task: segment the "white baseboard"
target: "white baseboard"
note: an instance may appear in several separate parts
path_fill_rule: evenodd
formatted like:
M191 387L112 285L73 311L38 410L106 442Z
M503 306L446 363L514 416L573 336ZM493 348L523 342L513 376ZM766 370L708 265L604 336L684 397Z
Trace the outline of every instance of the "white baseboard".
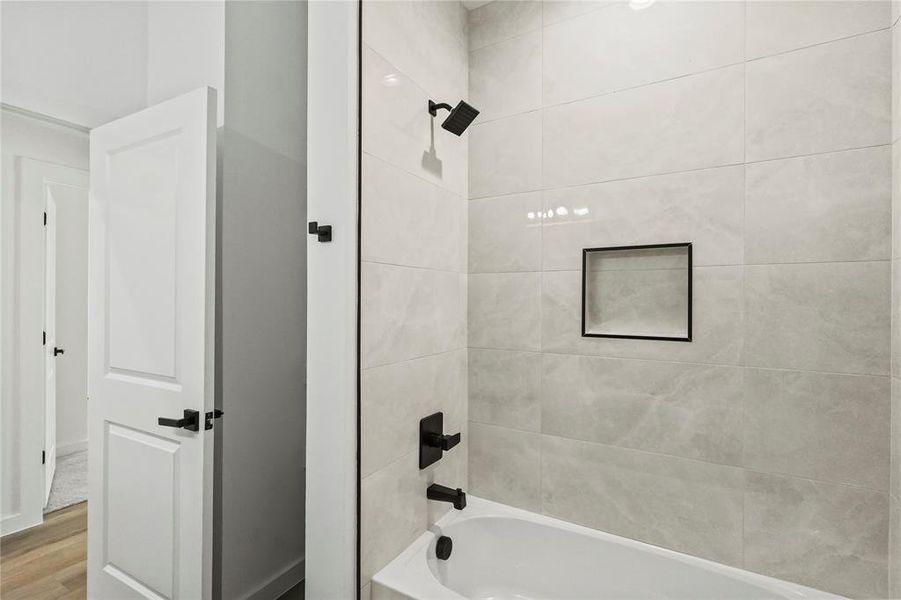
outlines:
M57 458L63 457L81 451L87 450L88 446L87 440L81 440L83 441L73 442L57 446L56 453Z
M274 600L278 598L287 591L304 579L304 568L305 558L300 558L289 565L246 595L243 600Z

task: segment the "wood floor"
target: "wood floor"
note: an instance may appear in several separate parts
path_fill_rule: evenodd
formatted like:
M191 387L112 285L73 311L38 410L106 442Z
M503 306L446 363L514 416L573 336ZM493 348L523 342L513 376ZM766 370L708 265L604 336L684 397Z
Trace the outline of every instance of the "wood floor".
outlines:
M42 525L0 539L0 594L3 600L57 600L82 600L86 598L87 518L87 502L78 504L47 514Z

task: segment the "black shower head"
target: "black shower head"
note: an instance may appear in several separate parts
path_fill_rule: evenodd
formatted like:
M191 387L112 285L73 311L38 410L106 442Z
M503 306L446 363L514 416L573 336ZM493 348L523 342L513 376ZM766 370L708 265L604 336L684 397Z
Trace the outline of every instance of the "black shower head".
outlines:
M437 116L437 110L443 108L451 112L442 124L443 128L458 136L462 134L479 114L479 111L462 100L453 108L447 103L437 104L429 99L429 113L434 116Z

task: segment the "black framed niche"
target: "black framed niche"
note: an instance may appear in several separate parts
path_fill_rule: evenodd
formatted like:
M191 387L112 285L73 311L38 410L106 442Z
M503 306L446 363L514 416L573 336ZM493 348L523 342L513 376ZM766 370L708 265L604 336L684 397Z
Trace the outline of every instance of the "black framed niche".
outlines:
M582 337L635 339L690 342L692 338L692 242L591 248L582 249L582 327Z

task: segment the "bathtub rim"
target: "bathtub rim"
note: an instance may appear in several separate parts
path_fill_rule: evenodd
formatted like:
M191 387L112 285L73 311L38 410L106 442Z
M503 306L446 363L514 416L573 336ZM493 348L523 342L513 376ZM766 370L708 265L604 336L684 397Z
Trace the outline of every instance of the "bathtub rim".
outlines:
M435 577L428 563L438 560L433 556L433 547L445 528L456 523L487 518L517 519L551 527L671 559L681 563L702 568L768 589L786 599L807 600L848 600L847 598L817 589L647 543L492 501L467 494L467 508L461 511L451 509L371 578L371 600L403 598L439 600L467 600L465 596L444 585Z

